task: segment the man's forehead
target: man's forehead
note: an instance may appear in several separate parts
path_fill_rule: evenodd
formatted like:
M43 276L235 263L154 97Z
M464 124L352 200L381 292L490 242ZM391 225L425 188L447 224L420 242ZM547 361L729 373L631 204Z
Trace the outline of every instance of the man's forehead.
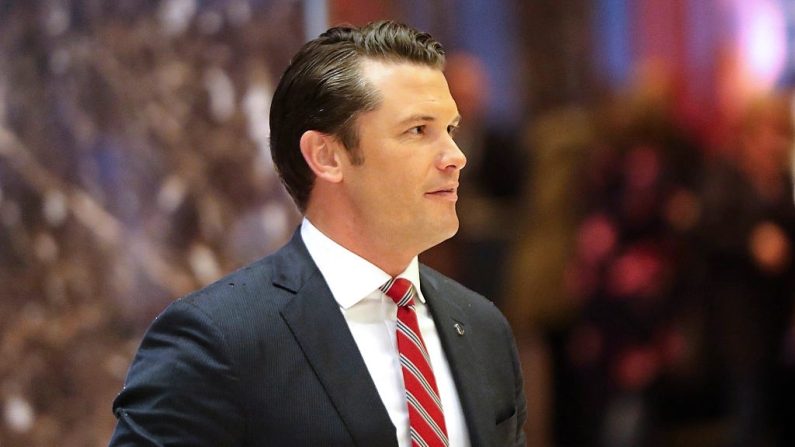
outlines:
M362 73L364 80L379 98L378 110L383 107L394 108L395 119L399 121L408 120L412 118L424 119L434 119L441 109L454 109L448 114L457 115L458 113L442 71L433 67L411 62L365 59L362 66ZM452 115L443 119L452 119Z

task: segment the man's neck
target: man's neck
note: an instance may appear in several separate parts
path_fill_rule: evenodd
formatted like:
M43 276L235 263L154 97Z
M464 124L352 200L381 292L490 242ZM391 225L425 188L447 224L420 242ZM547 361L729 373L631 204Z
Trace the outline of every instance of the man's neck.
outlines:
M394 239L380 235L371 235L366 230L359 228L351 221L338 219L324 219L322 213L315 213L307 211L305 217L316 229L341 246L371 263L391 276L396 276L405 270L413 258L419 254L403 247L394 246Z

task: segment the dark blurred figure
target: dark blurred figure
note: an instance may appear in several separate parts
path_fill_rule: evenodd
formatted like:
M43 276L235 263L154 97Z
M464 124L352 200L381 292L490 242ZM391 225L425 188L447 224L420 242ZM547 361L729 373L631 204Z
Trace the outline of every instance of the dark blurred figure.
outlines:
M698 253L703 257L701 279L704 307L705 352L715 381L720 387L728 429L725 446L774 446L795 445L793 430L795 411L791 399L794 394L795 360L792 347L793 301L795 290L795 265L792 260L795 237L795 210L792 203L792 180L788 174L788 158L792 135L789 105L783 97L771 97L759 101L748 107L731 146L721 152L726 155L706 174L703 191L703 217L698 233Z
M526 377L525 385L529 398L528 407L528 444L532 446L552 446L550 430L561 425L559 419L553 420L553 415L560 414L552 401L562 399L560 373L564 358L563 338L579 310L579 303L574 301L565 286L566 270L575 245L575 232L583 213L582 193L585 189L584 176L595 141L595 125L591 114L580 108L570 107L548 113L531 123L524 135L524 146L532 149L532 176L526 187L525 198L517 223L520 230L508 263L503 295L505 311L517 335Z
M626 102L615 103L608 122L600 126L606 130L590 164L585 194L586 210L577 231L573 258L568 267L566 283L573 298L581 304L581 313L566 340L566 362L579 403L568 399L561 410L562 417L573 415L583 429L580 439L565 439L576 432L560 430L563 445L589 440L603 446L658 445L661 441L660 401L656 393L663 379L681 361L683 337L680 319L689 285L689 234L697 220L697 177L702 165L700 148L676 121L672 94L663 83L646 85Z

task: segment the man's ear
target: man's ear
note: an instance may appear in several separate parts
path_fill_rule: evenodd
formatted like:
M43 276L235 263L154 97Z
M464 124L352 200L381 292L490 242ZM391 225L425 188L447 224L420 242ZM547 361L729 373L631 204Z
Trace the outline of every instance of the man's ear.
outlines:
M318 179L329 181L327 182L337 183L342 180L342 165L339 158L340 154L339 147L340 143L333 136L314 130L305 131L300 140L300 148L303 156L308 165Z

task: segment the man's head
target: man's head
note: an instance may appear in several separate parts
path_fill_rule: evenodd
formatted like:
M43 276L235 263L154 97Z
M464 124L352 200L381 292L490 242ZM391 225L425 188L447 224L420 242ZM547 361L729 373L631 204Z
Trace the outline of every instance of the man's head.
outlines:
M361 28L347 27L332 28L303 46L294 58L284 74L274 94L270 112L271 146L272 157L282 180L300 210L305 212L315 180L315 175L307 164L300 149L300 141L305 131L314 130L336 137L345 147L352 162L358 164L363 163L363 156L358 149L359 141L357 118L364 112L374 110L380 103L380 95L363 77L363 63L367 60L387 62L406 62L441 70L445 62L444 49L431 36L404 25L386 21L372 23Z

